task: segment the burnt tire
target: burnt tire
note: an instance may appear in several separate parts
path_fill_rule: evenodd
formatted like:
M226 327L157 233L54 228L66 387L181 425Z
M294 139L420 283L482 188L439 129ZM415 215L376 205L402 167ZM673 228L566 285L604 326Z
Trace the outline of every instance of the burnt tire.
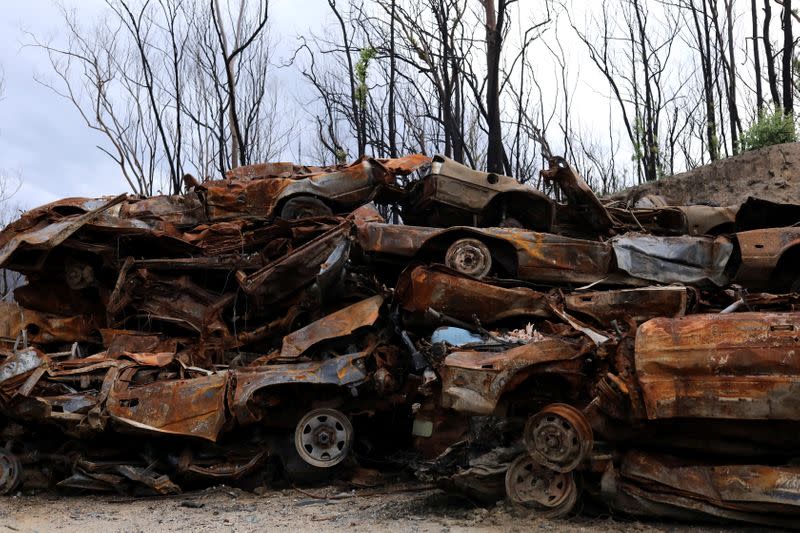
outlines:
M479 279L485 277L490 271L492 267L492 255L488 246L480 240L473 238L464 238L456 241L449 246L445 255L445 262L446 266L463 274L471 276Z
M310 196L297 196L286 201L281 209L280 218L287 220L292 220L313 217L329 216L333 215L332 209L322 201L317 198Z
M5 448L0 448L0 495L6 495L11 493L19 486L22 476L22 466L20 460L15 455Z

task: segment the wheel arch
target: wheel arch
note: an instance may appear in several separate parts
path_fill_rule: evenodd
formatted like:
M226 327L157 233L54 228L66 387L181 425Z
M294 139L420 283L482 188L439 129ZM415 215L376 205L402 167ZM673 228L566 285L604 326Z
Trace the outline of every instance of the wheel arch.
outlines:
M568 403L578 392L575 383L566 375L556 372L546 371L550 365L533 364L519 369L504 385L498 396L496 404L496 412L510 414L517 409L523 410L528 414L532 414L548 404L561 402ZM530 406L519 403L520 399L530 402ZM537 395L542 395L539 402ZM537 394L529 394L533 391Z
M426 240L414 256L423 259L433 259L443 262L448 247L458 240L464 238L475 238L488 246L492 254L492 258L510 274L516 274L518 265L517 251L511 243L504 239L467 228L459 227L439 233Z
M324 204L328 207L335 213L338 207L339 207L337 203L328 198L318 195L300 191L285 195L287 196L280 196L276 201L271 214L275 217L279 217L286 203L291 200L302 197L312 198Z
M800 277L800 242L794 241L791 245L786 248L781 254L770 277L770 286L776 288L789 291L793 289L797 290L796 284Z
M491 226L502 221L502 210L511 211L518 217L524 218L521 222L526 229L538 231L549 231L555 222L555 203L547 197L532 191L512 190L496 194L484 208L481 214L481 222L483 226ZM539 212L544 206L544 213Z

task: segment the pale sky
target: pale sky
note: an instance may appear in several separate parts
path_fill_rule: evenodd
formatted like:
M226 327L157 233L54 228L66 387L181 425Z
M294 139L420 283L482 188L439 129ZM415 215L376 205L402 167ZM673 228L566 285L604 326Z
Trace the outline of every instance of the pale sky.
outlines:
M60 14L53 0L0 0L0 67L4 73L5 89L0 105L0 172L22 178L22 187L12 201L27 209L67 196L100 196L130 191L115 163L95 147L104 140L102 135L87 128L72 105L35 81L34 75L50 75L49 63L41 50L23 46L28 40L24 31L30 31L43 40L60 38ZM320 30L329 11L326 0L274 0L271 4L271 33L273 42L285 51L293 50L297 35L310 29ZM76 8L81 17L89 22L100 14L104 6L103 0L66 0L65 4Z
M13 202L26 209L67 196L100 196L130 191L115 163L96 147L106 141L102 135L87 128L71 104L34 80L35 75L52 76L49 63L43 51L23 45L30 40L24 32L30 31L43 41L63 39L61 16L54 0L0 0L0 68L4 72L5 90L0 105L0 173L21 177L22 185ZM618 130L621 150L617 160L630 163L630 145L621 128L617 104L609 99L607 83L587 57L585 49L571 31L566 20L561 20L558 31L567 56L569 85L574 92L572 100L572 115L585 139L593 140L594 134L603 143L611 115L613 129ZM297 45L297 36L311 32L322 34L331 28L332 16L326 0L271 0L270 40L276 45L275 64L285 60ZM537 49L531 49L532 61L541 61L540 84L545 95L543 104L548 114L555 101L552 97L558 72L542 41ZM310 95L308 86L303 84L296 68L274 70L274 83L286 98L298 100L298 95ZM74 7L82 21L89 25L102 13L105 6L103 0L63 0L67 7ZM524 25L541 19L541 0L519 0L512 9L511 17ZM596 5L593 0L572 0L571 7L579 20ZM749 1L737 0L737 11L746 11ZM747 43L746 38L736 35L736 43ZM289 111L296 114L303 106L293 106ZM475 29L478 37L483 36L483 27ZM683 79L670 79L669 83L683 83ZM555 138L559 134L554 131L549 134Z

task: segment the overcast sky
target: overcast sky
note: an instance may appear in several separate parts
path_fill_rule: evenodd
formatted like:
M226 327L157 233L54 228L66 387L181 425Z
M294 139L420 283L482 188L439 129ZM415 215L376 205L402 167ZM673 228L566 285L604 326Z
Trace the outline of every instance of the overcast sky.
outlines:
M98 196L129 192L128 187L115 163L96 147L106 140L101 134L88 129L70 103L35 81L35 75L53 78L51 68L44 51L24 45L32 40L25 33L32 32L42 41L63 39L61 14L54 0L0 0L3 6L0 18L0 67L4 73L5 89L0 105L0 173L20 177L23 185L13 200L23 208L29 208L67 196ZM617 119L617 104L609 99L607 82L587 58L585 49L570 30L565 18L559 33L567 58L569 85L572 91L572 116L583 138L592 142L594 135L607 136L610 119L612 129L622 141L619 159L631 165L630 150ZM327 0L271 0L270 40L277 48L272 62L279 65L298 45L297 36L312 31L319 35L333 28ZM537 77L542 87L544 111L550 112L555 104L554 92L560 72L539 41L539 49L532 48L530 53L537 65ZM296 68L274 69L272 82L286 99L307 99L287 110L296 116L298 109L308 108L310 89L304 85ZM67 7L75 8L82 23L90 27L107 10L104 0L63 0ZM538 1L524 0L514 4L513 20L525 27L543 16ZM577 21L585 18L595 4L593 0L576 0L569 5ZM746 10L749 1L737 0L736 7ZM685 79L670 79L670 83L682 84ZM508 40L517 38L512 30ZM737 42L746 42L737 35Z
M72 105L33 80L35 75L50 75L49 64L42 51L23 45L30 40L24 32L30 31L42 40L57 39L64 34L60 31L61 15L53 0L2 0L3 13L0 17L0 67L3 71L5 89L0 105L0 172L22 178L22 187L13 200L23 208L29 208L67 196L97 196L127 192L128 187L115 163L95 147L104 140L100 133L89 131ZM293 48L297 35L311 29L317 30L324 25L328 10L326 0L276 0L271 3L271 34L273 40L284 52ZM101 15L104 5L103 0L67 0L65 4L76 8L82 19L88 23Z

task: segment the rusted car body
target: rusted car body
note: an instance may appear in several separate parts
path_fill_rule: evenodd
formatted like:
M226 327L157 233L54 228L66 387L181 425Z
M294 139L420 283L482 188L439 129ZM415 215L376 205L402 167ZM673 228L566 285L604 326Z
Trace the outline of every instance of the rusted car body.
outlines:
M612 255L612 248L606 243L579 240L561 236L512 228L478 228L459 226L445 229L375 223L369 223L358 227L358 242L361 249L376 256L409 258L422 258L444 263L448 249L461 239L472 237L488 245L491 252L489 263L494 264L508 275L544 283L564 280L577 283L593 283L608 276ZM468 270L457 257L447 265L460 271Z
M562 157L550 157L548 168L541 171L541 175L544 180L554 183L567 200L567 204L558 204L557 221L560 232L571 232L579 235L604 236L612 232L615 222L609 212L596 196L576 170Z
M320 320L286 337L278 355L251 366L218 370L208 370L184 365L170 352L146 353L124 352L114 357L107 352L77 359L71 353L47 355L32 347L14 351L0 366L0 395L4 400L1 413L10 419L29 424L56 424L66 435L81 439L96 439L112 433L128 434L133 439L167 436L184 438L185 447L192 448L197 439L216 444L229 433L258 423L270 425L274 431L291 429L299 417L314 404L311 398L293 398L292 387L299 388L296 394L301 396L321 386L331 402L331 391L339 390L339 409L346 413L375 405L366 390L357 400L352 396L356 388L371 382L377 364L370 360L381 343L366 334L360 352L334 355L328 349L326 358L321 359L305 349L369 328L377 319L377 311L384 298L377 295L344 308L330 320ZM241 468L191 469L194 474L218 479L236 478L245 467L250 468L278 453L274 442L267 440L242 461ZM169 477L182 475L159 460L162 482L158 487L148 483L149 478L137 480L160 493L179 491ZM94 488L115 489L115 480L96 475L91 483ZM296 359L303 355L304 359L291 365L280 360ZM78 486L66 476L64 486ZM0 488L13 491L15 483ZM76 475L74 464L72 470L61 475Z
M733 231L739 206L721 206L692 205L690 206L669 206L649 208L635 208L629 209L618 207L607 206L608 211L614 219L626 227L633 230L646 230L657 235L709 235L716 236L729 233Z
M513 319L552 319L556 317L552 309L562 299L563 308L579 317L586 317L607 328L613 320L634 320L637 324L656 317L682 317L691 307L691 294L687 288L681 286L647 287L598 291L581 291L560 295L538 291L525 287L506 287L493 283L474 279L442 266L412 266L401 274L395 292L395 298L412 319L430 322L431 317L424 316L431 310L468 323L474 317L484 324L492 324Z
M356 224L359 245L362 250L378 257L401 257L440 262L458 271L480 278L495 270L500 275L543 284L577 283L586 284L601 282L611 285L646 285L649 281L725 285L727 281L726 268L734 246L724 237L659 237L635 234L622 235L607 242L586 240L514 228L479 228L459 226L442 229L381 223L365 215L356 215L365 222ZM370 205L359 209L367 213Z
M634 514L698 520L721 518L790 528L800 509L797 505L796 467L788 465L797 442L798 414L795 397L797 369L792 369L798 314L753 312L650 319L638 327L630 368L619 360L606 367L590 344L565 344L564 339L540 338L512 348L488 344L472 347L452 347L440 364L441 398L437 404L467 416L518 416L523 412L540 413L531 415L523 433L527 449L517 456L493 456L489 467L506 474L505 492L513 501L535 507L542 515L559 514L572 507L571 490L559 491L555 485L571 487L572 471L581 471L586 488L615 509ZM493 483L486 479L487 455L461 457L477 470L469 480L461 473L448 478L447 484L457 481L460 490L474 496L486 495ZM447 441L465 437L470 431L464 422L460 433L440 422L435 411L420 410L416 427L432 429L416 433L432 443L456 431ZM742 424L771 423L791 433L771 446L774 454L768 465L757 462L770 446L770 438L756 439L752 430ZM603 372L618 373L616 393L603 392ZM624 421L608 415L616 410L612 400L642 404L625 408ZM599 388L594 394L581 377L593 366ZM696 458L711 446L721 455L710 461ZM518 484L533 481L539 489L522 493ZM629 450L618 457L607 452L609 445ZM543 450L545 463L536 463L536 450ZM592 443L599 437L605 444L598 449ZM559 407L565 400L579 409ZM634 417L637 430L632 431L629 417ZM575 457L569 466L557 461ZM569 437L575 445L563 445Z
M632 320L637 324L656 317L676 317L683 316L691 307L691 299L690 290L683 286L660 286L642 288L599 291L585 291L564 295L564 308L573 313L591 318L597 323L606 327L611 324L613 320Z
M532 187L520 184L516 179L498 174L477 171L438 154L432 160L430 173L411 187L404 202L403 217L408 223L439 227L446 227L454 224L490 227L504 224L542 231L550 230L555 218L555 204L550 198Z
M432 309L457 319L469 321L474 314L483 324L491 324L511 318L526 317L548 318L552 316L546 294L526 287L502 287L474 279L442 266L416 266L409 268L401 274L396 287L395 296L404 311L417 320L424 321L427 310ZM473 305L480 301L480 305Z
M785 227L781 228L768 228L739 232L735 234L740 260L740 265L736 273L735 281L749 287L775 289L788 292L797 292L800 287L800 227Z
M10 338L26 328L31 342L55 348L58 343L85 342L95 349L105 348L101 333L105 329L149 331L179 339L179 358L189 364L225 363L227 350L259 345L290 328L300 317L315 319L325 313L325 300L332 286L338 283L349 252L351 223L332 216L270 224L264 221L205 223L180 229L162 219L118 219L115 208L138 203L121 197L112 200L63 202L28 213L0 236L3 265L26 275L27 283L14 291L21 308L8 311L17 322L7 324ZM237 278L248 296L236 298Z
M362 159L349 166L305 167L275 162L232 170L227 179L192 185L186 194L146 198L65 199L30 211L0 231L0 266L23 274L26 280L0 308L0 492L38 487L162 494L210 483L248 484L280 472L294 481L347 476L361 459L376 465L398 464L429 482L489 504L503 498L548 517L578 510L581 497L620 512L694 520L716 518L784 527L800 516L795 455L800 442L800 404L795 400L800 372L795 355L800 324L800 294L756 293L747 289L795 290L798 207L750 200L738 208L660 205L628 207L600 202L565 159L553 158L541 177L559 194L558 202L502 176L474 171L437 157L428 176L403 188L394 179L425 168L427 157L411 156L392 160ZM390 225L369 200L398 203L399 209L380 207L396 221Z
M507 407L498 405L502 396L508 393L535 375L574 381L584 364L577 359L589 350L583 343L577 343L558 338L546 338L500 352L473 351L454 351L444 359L440 372L442 380L442 393L441 406L478 415L502 415L502 408Z
M742 313L695 315L678 318L655 318L641 325L636 335L635 364L648 419L672 418L759 419L800 420L800 413L797 409L797 392L800 385L800 364L794 354L800 329L800 314L792 313Z
M408 174L430 162L429 158L418 154L395 160L382 160L364 158L348 166L343 165L325 168L311 167L296 167L289 163L258 164L231 170L224 180L208 182L203 185L203 194L209 220L219 221L243 217L269 217L278 214L287 215L287 202L293 199L315 199L321 202L322 207L308 214L324 215L351 209L373 199L376 195L390 191L396 185L395 177Z
M410 225L441 227L456 225L483 227L501 226L523 228L536 231L560 233L570 235L607 235L617 223L591 190L580 175L563 157L553 157L548 161L549 167L541 172L542 179L555 185L567 203L559 203L533 187L519 183L516 179L498 174L477 171L438 154L432 160L430 173L411 186L402 204L403 219Z
M773 466L753 464L732 464L702 465L655 453L629 452L623 457L619 469L611 470L604 474L602 484L603 496L617 509L635 515L685 520L707 521L713 519L755 523L774 528L796 529L798 468L794 466Z

